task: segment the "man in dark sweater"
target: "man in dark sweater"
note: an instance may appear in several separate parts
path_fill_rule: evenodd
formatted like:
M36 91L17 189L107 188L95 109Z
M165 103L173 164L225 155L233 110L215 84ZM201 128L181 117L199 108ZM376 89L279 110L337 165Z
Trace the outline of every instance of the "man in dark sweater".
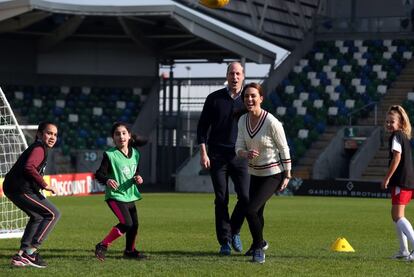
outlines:
M197 137L200 148L200 163L203 168L210 169L210 173L215 193L215 213L216 233L218 241L220 245L220 254L225 255L231 255L231 245L236 252L242 252L242 246L239 233L245 217L245 208L247 207L249 194L249 176L247 170L247 160L238 158L235 152L235 143L237 138L238 126L237 128L238 119L245 109L241 92L244 79L244 70L241 64L237 62L232 62L227 69L227 87L216 91L210 94L205 101L198 125L197 132ZM229 195L228 182L228 175L232 179L238 200L231 217L228 210ZM208 152L206 145L208 145Z

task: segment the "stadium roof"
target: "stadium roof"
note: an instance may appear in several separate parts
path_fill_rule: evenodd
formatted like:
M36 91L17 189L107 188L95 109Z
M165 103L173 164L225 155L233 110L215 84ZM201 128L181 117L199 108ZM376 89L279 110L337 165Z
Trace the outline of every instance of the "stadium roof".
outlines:
M321 11L326 1L316 0L232 0L225 7L218 9L207 8L199 4L197 0L175 0L213 17L223 22L227 22L233 26L246 31L287 50L291 51L302 41L306 34L312 29L315 18Z
M125 0L52 0L47 1L37 0L0 0L0 37L13 39L28 38L35 40L40 51L49 51L62 42L68 40L99 41L119 41L133 43L141 50L159 58L161 63L172 63L177 60L206 60L210 62L220 62L245 57L247 61L259 63L273 63L276 55L258 42L225 26L226 25L182 4L167 0L143 0L139 1Z

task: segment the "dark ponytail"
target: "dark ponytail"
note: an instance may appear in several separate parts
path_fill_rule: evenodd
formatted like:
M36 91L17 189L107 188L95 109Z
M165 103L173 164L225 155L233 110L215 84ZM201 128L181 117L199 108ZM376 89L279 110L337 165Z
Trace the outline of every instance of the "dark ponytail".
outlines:
M129 146L136 148L137 147L144 146L148 141L148 139L142 136L135 134L134 135L131 131L131 128L129 124L122 122L116 122L112 125L111 132L111 137L113 138L116 129L121 126L124 126L131 135L131 138L129 142Z
M129 143L131 147L135 147L134 148L143 146L148 143L148 139L139 135L133 134L131 134L131 139Z

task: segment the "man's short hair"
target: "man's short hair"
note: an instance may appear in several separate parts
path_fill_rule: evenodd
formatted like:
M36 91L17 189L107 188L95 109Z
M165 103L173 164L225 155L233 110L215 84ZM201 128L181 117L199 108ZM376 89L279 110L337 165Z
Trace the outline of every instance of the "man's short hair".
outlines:
M244 68L242 64L240 63L242 62L235 61L233 62L232 62L227 66L226 75L227 76L229 72L230 68L233 64L238 64L242 67L242 71L244 75Z

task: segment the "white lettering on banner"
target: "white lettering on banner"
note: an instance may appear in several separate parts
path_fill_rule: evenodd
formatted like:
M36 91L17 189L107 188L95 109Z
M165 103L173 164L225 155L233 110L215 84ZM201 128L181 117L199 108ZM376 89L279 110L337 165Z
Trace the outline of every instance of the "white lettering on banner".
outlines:
M86 190L85 183L86 185L86 180L82 180L58 181L53 178L51 179L53 187L57 188L58 194L59 195L65 195L82 194L87 193Z
M99 184L99 182L91 177L92 176L87 176L87 183L88 193L92 193L103 192L105 191L105 187Z
M341 191L340 189L339 191L333 190L326 190L328 189L322 190L323 189L317 190L309 189L308 192L309 195L326 196L346 196L359 197L366 198L364 197L383 198L390 198L392 194L388 193L380 192L352 191L349 193L345 190Z
M48 175L47 182L50 186L54 188L57 196L62 196L79 195L81 196L98 193L101 193L105 191L105 186L102 186L94 177L93 173L82 173L78 174L70 174L52 175Z

